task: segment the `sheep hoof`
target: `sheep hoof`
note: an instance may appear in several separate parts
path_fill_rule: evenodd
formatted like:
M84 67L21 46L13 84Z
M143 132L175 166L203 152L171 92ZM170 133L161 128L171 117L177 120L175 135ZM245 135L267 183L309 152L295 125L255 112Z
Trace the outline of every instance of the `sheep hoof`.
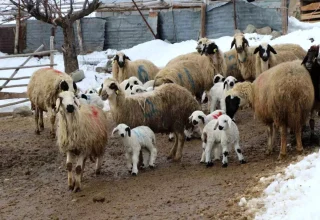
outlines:
M209 167L212 167L214 165L213 162L207 162L206 165L207 169Z
M246 160L242 159L244 160L240 160L241 165L242 164L246 164L247 163Z
M181 157L176 157L172 160L175 162L180 162L181 161Z
M80 192L81 191L80 187L76 187L73 191L75 193Z
M150 169L154 169L155 167L155 165L149 165Z
M40 130L43 131L44 129L44 125L42 124L40 124Z
M69 185L68 188L69 191L73 191L74 189L74 185L70 186L72 185Z
M131 174L132 172L132 170L128 170L128 173Z
M272 154L272 150L271 149L267 149L266 151L266 155L271 155Z
M300 156L303 152L303 148L301 149L297 149L297 152Z
M170 143L171 142L173 141L173 138L170 138L168 139Z
M228 167L228 163L224 163L222 166L223 168L227 168Z
M186 137L186 141L190 141L191 139L192 138Z
M131 175L133 176L137 176L137 173L132 172Z
M100 175L101 173L101 171L100 170L96 170L95 173L96 175Z
M35 130L35 134L38 135L40 135L40 131L39 130Z
M206 162L201 160L200 163L200 164L204 164Z
M54 139L55 137L55 133L50 131L50 137Z
M278 157L278 160L281 160L285 158L286 156L286 154L282 154L280 153Z
M167 156L167 160L171 160L172 158L171 154L170 156Z

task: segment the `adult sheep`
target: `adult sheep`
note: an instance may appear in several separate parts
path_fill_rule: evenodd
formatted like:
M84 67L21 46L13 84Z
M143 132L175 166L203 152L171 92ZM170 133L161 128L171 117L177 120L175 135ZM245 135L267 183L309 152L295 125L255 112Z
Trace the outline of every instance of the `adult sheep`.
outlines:
M232 49L234 45L237 52L236 54L237 60L237 66L240 71L242 76L244 80L248 80L253 81L256 77L256 61L257 55L256 57L254 53L256 49L255 47L249 47L249 43L245 37L243 33L238 33L234 35L234 38L231 44ZM289 44L285 44L283 45L274 45L273 48L277 51L283 51L282 55L282 57L285 52L293 53L296 57L286 56L285 54L285 58L289 58L285 61L291 61L291 59L295 60L297 58L301 59L305 56L303 55L301 58L301 54L302 56L304 50L299 45Z
M185 139L184 134L184 129L188 122L188 117L194 111L200 109L199 105L188 90L178 85L172 84L168 84L157 87L154 91L142 93L134 96L126 96L116 80L110 78L105 80L102 86L101 96L103 100L109 100L112 115L117 124L124 123L131 127L135 127L143 125L150 127L155 133L165 133L174 132L175 136L175 141L168 158L177 161L181 159Z
M300 153L303 149L301 138L301 129L305 122L311 110L314 103L314 91L311 79L308 72L301 64L301 60L295 60L297 61L286 62L278 65L262 73L253 83L245 82L236 84L233 89L229 90L226 99L226 109L242 106L248 103L253 109L256 117L258 118L268 126L268 146L267 153L271 153L273 149L274 137L275 133L274 126L280 128L281 136L281 145L279 158L283 158L286 154L286 148L287 142L286 137L288 128L295 132L297 146L296 148Z
M85 165L86 159L89 158L96 161L96 174L100 174L100 169L102 162L102 157L104 153L108 138L107 131L107 118L102 109L100 109L96 106L84 104L80 106L79 100L75 96L75 94L69 91L65 91L60 93L56 101L56 110L58 113L57 142L60 152L68 154L66 163L68 174L68 183L69 189L78 192L81 188L81 183ZM75 173L74 179L72 172L73 167L72 163L76 160Z
M156 66L150 61L142 59L131 61L129 57L127 56L122 52L117 52L116 56L114 58L112 68L113 78L114 78L120 83L124 80L130 78L128 77L134 76L138 77L141 82L144 83L150 80L154 79L155 76L159 70L160 69Z
M62 91L69 91L77 93L77 87L70 76L65 73L59 71L51 68L41 68L33 73L30 79L27 89L27 95L31 102L32 109L36 110L35 111L35 123L36 127L35 132L36 134L40 134L44 127L43 118L43 111L46 111L50 115L51 129L50 133L53 138L55 136L54 127L55 122L56 114L54 110L55 105L58 94Z

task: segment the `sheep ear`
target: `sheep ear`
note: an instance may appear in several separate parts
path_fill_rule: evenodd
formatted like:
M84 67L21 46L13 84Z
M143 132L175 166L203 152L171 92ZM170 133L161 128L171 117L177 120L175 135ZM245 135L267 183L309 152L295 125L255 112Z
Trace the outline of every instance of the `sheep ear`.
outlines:
M63 98L62 97L58 97L57 101L56 99L55 112L57 113L59 111L62 101Z
M231 48L229 49L232 49L235 44L235 40L234 38L231 44Z
M190 116L189 116L188 120L189 118L189 123L193 122L192 121L192 115Z
M214 79L214 83L216 83L220 81L220 77L218 76Z
M117 128L114 128L112 132L112 136L114 136L115 133L119 131L118 130Z
M224 83L223 89L225 89L227 85L228 82L226 80Z
M249 47L249 43L245 37L243 37L243 42L248 45L246 46Z
M126 91L130 85L131 84L127 83L125 89Z
M98 94L100 97L103 89L103 84L101 84L101 87L98 92Z
M303 60L301 64L302 65L306 63L308 58L308 55L306 55Z
M132 60L128 57L128 56L124 55L124 59Z
M258 51L259 53L260 47L260 46L256 48L255 48L254 53L255 55Z
M128 127L125 129L128 134L129 137L131 137L131 131L130 127Z
M203 124L205 124L204 117L202 116L197 116L202 120Z
M277 53L273 47L269 45L268 44L268 48L273 54L277 54Z
M113 90L114 90L117 95L119 91L119 90L118 86L114 83L110 83L112 84L108 87Z
M218 120L217 119L215 126L214 125L214 130L216 130L218 126L219 122L218 124Z
M59 86L61 91L68 91L69 90L69 86L66 81L62 80L64 81L61 81Z
M81 98L88 100L86 99L88 99L87 95L83 94L82 93Z
M75 82L73 82L73 87L76 93L77 89L77 86Z

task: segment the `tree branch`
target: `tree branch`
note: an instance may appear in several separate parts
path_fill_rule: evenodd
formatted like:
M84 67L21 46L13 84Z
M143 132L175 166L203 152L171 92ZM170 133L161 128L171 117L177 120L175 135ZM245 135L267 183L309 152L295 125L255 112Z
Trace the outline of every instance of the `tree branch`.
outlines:
M85 9L88 2L88 0L85 0L83 6L83 11Z
M69 0L70 2L70 9L68 13L68 15L71 15L73 12L73 0Z
M88 8L84 9L80 11L77 11L71 15L70 20L73 22L86 16L90 14L96 10L100 5L101 3L100 4L99 0L94 0L89 4Z

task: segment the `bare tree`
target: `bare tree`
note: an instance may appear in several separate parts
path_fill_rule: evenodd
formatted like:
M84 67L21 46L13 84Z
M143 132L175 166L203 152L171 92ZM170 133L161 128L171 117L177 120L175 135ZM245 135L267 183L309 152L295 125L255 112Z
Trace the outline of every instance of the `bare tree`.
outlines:
M64 58L65 72L70 73L78 69L79 67L77 59L77 55L75 43L75 38L73 25L75 21L84 17L90 14L98 8L100 4L99 0L92 0L90 3L89 0L84 0L84 2L80 9L81 10L74 10L75 6L74 0L70 0L69 4L68 11L64 11L61 2L63 0L20 0L20 5L17 0L10 0L13 4L21 10L28 13L33 17L44 22L51 24L55 26L59 26L63 29L64 41L62 48Z

